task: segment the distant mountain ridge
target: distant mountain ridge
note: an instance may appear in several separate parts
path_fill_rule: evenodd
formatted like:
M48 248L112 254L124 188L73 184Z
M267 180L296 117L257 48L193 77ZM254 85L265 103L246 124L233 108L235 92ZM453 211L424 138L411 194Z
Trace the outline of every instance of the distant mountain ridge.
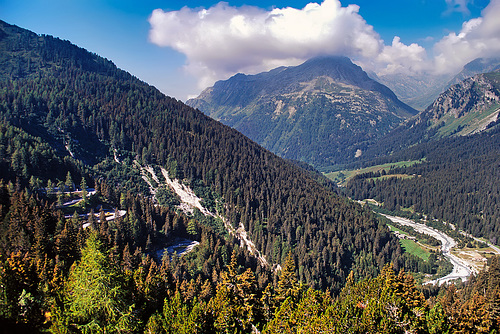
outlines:
M418 110L425 110L440 94L453 85L458 83L477 74L488 73L500 68L500 58L479 58L467 63L459 73L455 75L437 75L426 73L413 75L399 74L390 74L378 76L375 74L371 74L371 77L392 89L401 100Z
M400 152L417 144L432 141L436 141L443 138L462 136L467 136L487 131L500 125L500 69L492 72L475 75L451 86L437 97L433 103L425 110L405 122L399 127L382 138L376 143L368 148L366 156L375 157L387 156L395 152Z
M397 73L398 74L389 74L375 77L374 79L389 87L401 100L414 108L418 110L425 110L437 97L440 93L446 89L448 80L452 77L448 75L432 75L425 73L426 74L409 75Z
M500 69L500 58L477 58L464 66L461 72L454 76L448 83L448 87L454 84L457 84L468 78L472 77L478 74L486 73L495 71Z
M331 165L345 161L361 154L367 143L380 137L394 128L402 121L418 113L414 109L401 102L390 89L372 79L358 66L352 63L349 58L336 56L322 56L310 60L298 66L277 68L268 72L252 75L238 74L227 80L216 82L213 87L207 88L197 98L188 100L187 104L200 110L215 119L238 130L266 148L286 158L308 162L319 167Z

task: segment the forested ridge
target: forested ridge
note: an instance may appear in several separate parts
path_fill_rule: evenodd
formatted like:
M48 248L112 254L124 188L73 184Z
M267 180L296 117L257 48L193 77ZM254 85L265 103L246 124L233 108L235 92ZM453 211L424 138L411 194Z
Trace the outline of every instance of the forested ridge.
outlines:
M111 179L122 192L139 189L140 175L131 175L133 158L144 164L166 166L174 177L187 180L219 195L224 202L220 213L236 227L241 221L259 250L263 253L270 263L280 263L291 249L297 254L300 279L318 288L339 289L352 268L358 276L374 273L385 263L393 260L399 267L402 263L401 250L395 238L390 235L388 229L368 211L341 198L315 181L309 174L266 151L237 132L212 120L180 102L166 96L135 78L118 69L111 63L67 43L47 36L41 36L4 24L3 30L16 32L3 37L4 46L16 40L15 49L30 59L30 68L17 71L25 74L18 79L14 74L5 76L0 88L1 113L4 121L25 131L40 136L58 150L58 154L86 163L84 169L90 169L94 161L99 162L89 173L98 179ZM115 164L111 167L104 161L113 161L113 149L128 157L123 164ZM130 190L124 187L131 176L138 179ZM38 53L32 44L37 42L43 45ZM40 64L41 71L36 72L34 64Z
M346 187L347 194L355 199L373 198L383 203L385 208L395 211L405 208L411 208L416 212L449 222L477 237L483 237L498 244L500 236L500 180L500 130L494 128L490 131L472 136L449 138L416 146L405 153L420 159L426 157L425 162L408 167L394 168L387 173L370 173L356 176ZM409 177L388 177L392 175L406 175Z
M336 297L327 292L313 289L297 280L296 258L289 252L275 281L261 284L253 270L244 264L249 260L233 240L224 240L203 225L196 224L194 229L200 239L199 251L183 256L164 257L160 263L143 254L150 243L139 236L143 228L149 237L159 233L146 222L164 219L168 233L183 236L190 234L190 220L174 212L154 205L140 196L127 195L124 201L130 210L125 218L106 223L89 218L92 227L84 229L78 218L64 219L60 211L54 210L27 190L21 191L8 184L0 183L2 230L2 264L0 280L0 319L2 332L37 332L45 330L57 333L246 333L259 331L263 333L326 332L377 333L491 333L499 330L500 319L499 258L490 258L488 271L483 271L466 286L418 288L410 274L394 271L389 264L383 267L379 275L358 281L350 274L344 286ZM193 274L197 272L193 266L199 265L206 269L207 261L203 254L216 261L211 275ZM97 184L101 197L105 191L105 184ZM219 260L228 257L227 265Z

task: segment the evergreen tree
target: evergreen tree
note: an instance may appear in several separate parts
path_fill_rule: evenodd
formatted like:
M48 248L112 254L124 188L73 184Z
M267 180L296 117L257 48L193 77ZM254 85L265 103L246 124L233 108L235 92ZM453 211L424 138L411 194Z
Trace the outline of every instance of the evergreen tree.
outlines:
M84 333L106 332L111 333L133 331L137 324L137 320L134 316L133 307L130 303L130 291L126 291L126 285L123 274L110 263L107 253L103 248L97 233L92 232L88 238L82 251L81 260L74 264L70 271L65 290L65 298L67 302L62 317L67 317L71 323L80 331Z

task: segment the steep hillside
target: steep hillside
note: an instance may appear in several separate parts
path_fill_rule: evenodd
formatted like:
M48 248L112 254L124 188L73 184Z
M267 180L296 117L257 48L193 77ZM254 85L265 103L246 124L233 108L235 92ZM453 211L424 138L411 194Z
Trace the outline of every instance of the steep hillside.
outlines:
M423 120L427 120L431 122L433 127L439 127L438 136L455 135L466 135L483 131L492 125L497 120L500 109L500 70L489 73L477 75L452 86L438 97L419 117Z
M283 157L307 162L319 167L323 167L351 160L362 153L368 142L379 138L394 128L402 121L413 115L417 112L403 103L386 87L369 78L361 68L353 64L347 57L316 57L296 67L278 68L266 73L255 75L238 74L227 80L218 82L212 87L202 92L198 98L187 101L189 105L199 109L214 118L238 130L266 148Z
M52 147L59 156L76 160L98 181L106 182L105 192L119 203L128 191L143 192L149 188L143 177L145 170L165 170L171 178L181 181L196 192L208 209L217 214L217 218L195 211L191 218L217 231L227 230L226 223L243 230L270 265L267 270L280 263L291 250L296 254L301 280L317 287L338 289L352 269L358 274L377 271L381 264L390 261L402 264L401 250L398 243L370 212L340 197L317 182L310 174L267 151L234 130L217 122L120 70L108 61L66 42L47 36L39 36L2 22L1 45L5 67L0 85L0 113L4 122L40 139ZM30 157L21 148L7 142L2 160L15 171L30 163ZM157 235L169 230L165 220L160 219L153 224L150 217L146 227ZM21 185L28 185L30 176L29 169L26 175L18 174ZM40 176L42 183L56 176ZM163 190L163 198L172 191L168 187ZM360 254L371 259L361 261ZM210 275L211 266L203 269ZM145 244L148 235L142 234ZM376 84L375 89L385 89Z

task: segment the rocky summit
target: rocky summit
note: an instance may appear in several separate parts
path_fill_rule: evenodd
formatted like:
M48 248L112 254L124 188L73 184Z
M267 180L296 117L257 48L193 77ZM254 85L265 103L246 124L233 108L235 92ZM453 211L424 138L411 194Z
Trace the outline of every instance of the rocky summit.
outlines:
M416 111L399 100L389 88L373 80L358 66L352 63L348 57L324 56L311 59L298 66L277 68L268 72L252 75L238 74L225 81L219 81L212 87L206 89L197 98L188 100L187 104L236 129L266 148L283 157L307 162L321 168L355 159L360 156L367 145L389 132L406 119L414 115Z

